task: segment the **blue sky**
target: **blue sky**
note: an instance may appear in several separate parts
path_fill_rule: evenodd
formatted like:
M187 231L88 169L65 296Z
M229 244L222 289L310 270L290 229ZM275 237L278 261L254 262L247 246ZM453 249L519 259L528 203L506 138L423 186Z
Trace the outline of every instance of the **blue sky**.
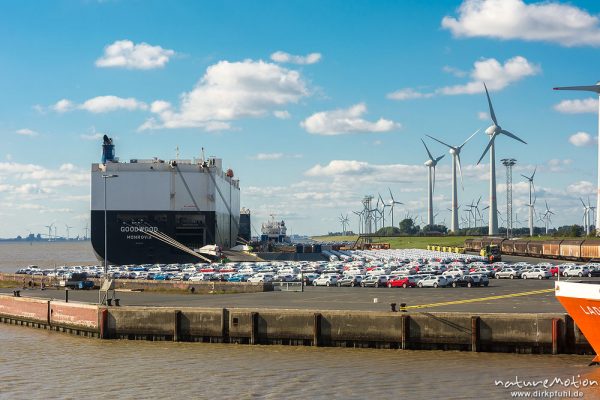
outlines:
M600 41L600 5L593 1L547 2L474 0L429 2L265 1L178 2L89 0L46 2L4 2L0 20L0 126L0 237L46 231L44 225L55 223L61 236L72 225L71 235L82 233L89 216L89 166L100 159L100 134L114 136L119 158L174 158L177 145L183 159L198 156L201 148L223 159L241 180L242 204L251 209L256 227L272 213L287 221L292 233L316 234L340 229L339 216L360 209L363 195L380 193L389 201L388 186L405 205L396 209L396 220L408 213L425 218L426 190L426 154L419 139L428 134L458 145L477 129L490 126L482 79L487 83L500 124L529 143L524 145L503 136L498 139L497 158L516 157L514 198L519 219L525 224L527 187L517 176L531 173L536 165L537 209L543 211L545 199L556 214L553 226L582 221L581 196L595 202L597 147L597 99L587 93L551 91L552 86L596 83ZM461 205L482 196L482 207L487 204L487 157L475 167L488 139L482 132L464 147L462 158L465 190L458 193ZM438 165L435 201L439 221L449 222L450 160L448 154ZM435 156L448 153L440 144L426 140ZM504 210L504 186L498 186L499 210ZM504 170L498 167L498 183L505 181ZM350 228L357 230L357 219L351 218Z

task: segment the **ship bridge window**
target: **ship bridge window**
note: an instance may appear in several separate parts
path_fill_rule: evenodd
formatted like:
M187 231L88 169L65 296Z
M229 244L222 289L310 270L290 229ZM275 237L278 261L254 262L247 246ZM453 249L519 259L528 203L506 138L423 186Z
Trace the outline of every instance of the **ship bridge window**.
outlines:
M206 220L205 215L186 215L178 214L175 216L176 222L176 228L178 229L193 228L197 228L205 226Z
M117 221L121 224L126 223L130 224L134 224L145 223L149 221L149 219L147 215L137 214L117 214Z
M157 214L153 216L154 222L159 223L166 223L167 221L167 215L165 214Z

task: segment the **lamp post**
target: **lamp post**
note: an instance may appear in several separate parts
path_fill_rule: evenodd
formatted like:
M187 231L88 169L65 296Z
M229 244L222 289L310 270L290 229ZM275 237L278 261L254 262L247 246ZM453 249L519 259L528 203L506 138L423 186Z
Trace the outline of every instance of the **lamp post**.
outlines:
M104 180L104 248L104 279L107 280L108 268L108 258L107 237L107 179L119 177L117 174L103 174L102 177Z

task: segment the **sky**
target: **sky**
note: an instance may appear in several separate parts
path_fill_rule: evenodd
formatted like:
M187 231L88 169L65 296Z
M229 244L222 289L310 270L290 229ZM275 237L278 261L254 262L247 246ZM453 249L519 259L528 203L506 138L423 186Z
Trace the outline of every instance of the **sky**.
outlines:
M49 2L4 1L0 18L0 238L47 231L46 225L55 224L59 236L82 236L89 221L91 163L100 162L102 134L113 137L120 160L157 157L174 160L178 147L181 158L199 157L203 146L207 154L220 157L240 180L242 205L250 209L255 229L272 215L287 222L288 233L313 235L341 230L340 215L349 215L351 229L358 230L358 218L351 212L362 210L361 199L367 194L404 203L395 207L395 223L408 214L420 222L426 218L427 154L420 139L424 140L435 157L446 154L437 166L434 205L438 222L450 224L451 160L448 149L426 135L455 146L480 129L461 151L463 185L457 196L462 207L481 198L480 209L488 204L489 156L477 163L489 139L483 132L491 123L483 82L487 84L499 124L528 143L523 144L503 135L497 138L496 149L499 211L505 212L506 178L501 158L516 158L513 174L513 200L518 226L527 225L528 184L520 174L531 175L536 167L536 211L543 214L547 206L555 213L550 226L582 223L583 209L580 198L595 204L597 173L598 98L590 92L555 92L553 86L592 85L600 79L597 69L600 59L600 3L592 1L451 0L432 2L410 1L199 1L74 0ZM390 225L390 208L386 209L386 225Z

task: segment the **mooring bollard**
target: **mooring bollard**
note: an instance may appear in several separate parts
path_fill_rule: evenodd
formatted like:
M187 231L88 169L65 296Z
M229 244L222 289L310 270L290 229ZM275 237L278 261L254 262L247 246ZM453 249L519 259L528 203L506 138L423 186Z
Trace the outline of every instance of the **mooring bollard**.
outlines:
M407 304L405 303L401 303L400 306L400 311L403 312L407 312L407 308L406 310Z
M393 312L397 312L396 307L396 303L392 303L390 304L391 308L392 313Z
M112 306L112 299L107 298L106 300L107 306L110 306L108 307Z
M68 303L69 301L69 289L67 289L69 288L65 289L65 302Z
M115 303L115 306L119 307L120 305L120 299L114 299Z

